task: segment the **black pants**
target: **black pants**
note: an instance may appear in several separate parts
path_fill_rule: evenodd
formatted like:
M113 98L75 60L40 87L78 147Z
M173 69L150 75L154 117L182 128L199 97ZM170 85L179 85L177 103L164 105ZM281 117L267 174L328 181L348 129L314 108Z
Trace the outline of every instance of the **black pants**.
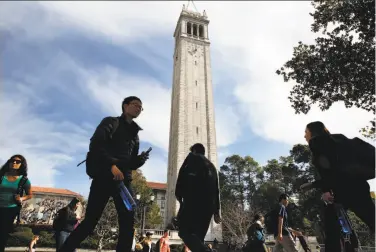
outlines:
M344 191L336 196L336 200L343 205L344 209L346 210L348 209L354 212L370 229L373 234L375 231L375 205L370 195L369 185L364 185L359 185L348 186L349 190ZM340 226L337 218L335 209L333 205L326 206L324 211L325 231L325 251L336 252L341 252L340 239Z
M20 210L20 208L18 207L12 207L8 208L0 208L0 252L4 252L9 235L9 234L12 230L14 221L16 217Z
M187 203L180 207L178 215L179 221L179 235L184 242L187 247L193 252L203 252L208 250L204 243L204 239L208 230L213 214L213 210L209 207L205 207L205 205L198 202L193 202Z
M92 233L96 226L110 197L113 197L118 216L119 230L118 243L116 249L117 252L131 252L132 242L133 242L134 222L134 213L127 210L124 205L115 182L109 179L99 179L93 179L90 190L85 218L70 235L65 242L60 251L63 252L73 252L88 235ZM129 186L128 189L132 195L133 194Z

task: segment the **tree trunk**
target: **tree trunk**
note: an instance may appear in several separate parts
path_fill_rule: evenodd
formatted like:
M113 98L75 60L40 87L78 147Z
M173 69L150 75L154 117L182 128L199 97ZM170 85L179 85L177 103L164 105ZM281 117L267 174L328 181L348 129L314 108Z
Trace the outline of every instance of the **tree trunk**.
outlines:
M101 252L103 247L103 237L100 237L100 239L98 243L98 245L97 252Z

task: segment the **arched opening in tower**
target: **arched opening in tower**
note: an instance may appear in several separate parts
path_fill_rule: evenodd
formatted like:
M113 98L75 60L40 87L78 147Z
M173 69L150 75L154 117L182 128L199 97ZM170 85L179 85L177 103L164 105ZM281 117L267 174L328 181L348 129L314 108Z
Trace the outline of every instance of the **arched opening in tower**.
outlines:
M199 28L199 37L202 38L204 37L204 30L202 25L200 25Z
M197 25L195 24L193 24L193 34L194 36L198 36L198 32Z
M192 25L189 21L187 24L187 34L192 35Z

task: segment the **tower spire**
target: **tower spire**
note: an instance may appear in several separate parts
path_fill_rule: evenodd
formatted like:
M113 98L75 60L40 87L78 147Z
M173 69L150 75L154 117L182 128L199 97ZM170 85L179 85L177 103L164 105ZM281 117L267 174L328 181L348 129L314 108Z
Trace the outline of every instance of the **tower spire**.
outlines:
M189 10L190 4L193 6L194 10L192 10L198 13L199 13L199 12L193 1L194 0L189 0L187 6L186 10L190 11Z

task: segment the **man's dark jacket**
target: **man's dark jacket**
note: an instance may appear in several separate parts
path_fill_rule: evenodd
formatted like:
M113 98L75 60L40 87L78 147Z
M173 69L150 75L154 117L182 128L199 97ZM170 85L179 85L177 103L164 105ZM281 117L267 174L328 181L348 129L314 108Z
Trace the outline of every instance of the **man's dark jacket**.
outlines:
M115 132L111 135L114 119L113 117L107 117L102 120L91 139L89 150L88 158L87 162L91 162L98 167L98 173L97 177L107 176L111 176L111 166L116 165L124 173L124 182L130 182L132 179L132 171L137 169L144 164L143 163L138 155L139 149L139 141L138 132L142 129L133 121L129 124L123 115L122 117L118 117L119 123Z
M207 207L211 208L214 214L218 214L220 211L220 200L218 176L217 171L213 164L204 155L191 153L186 158L180 169L175 190L175 196L181 203L182 199L184 203L192 202L207 206Z

